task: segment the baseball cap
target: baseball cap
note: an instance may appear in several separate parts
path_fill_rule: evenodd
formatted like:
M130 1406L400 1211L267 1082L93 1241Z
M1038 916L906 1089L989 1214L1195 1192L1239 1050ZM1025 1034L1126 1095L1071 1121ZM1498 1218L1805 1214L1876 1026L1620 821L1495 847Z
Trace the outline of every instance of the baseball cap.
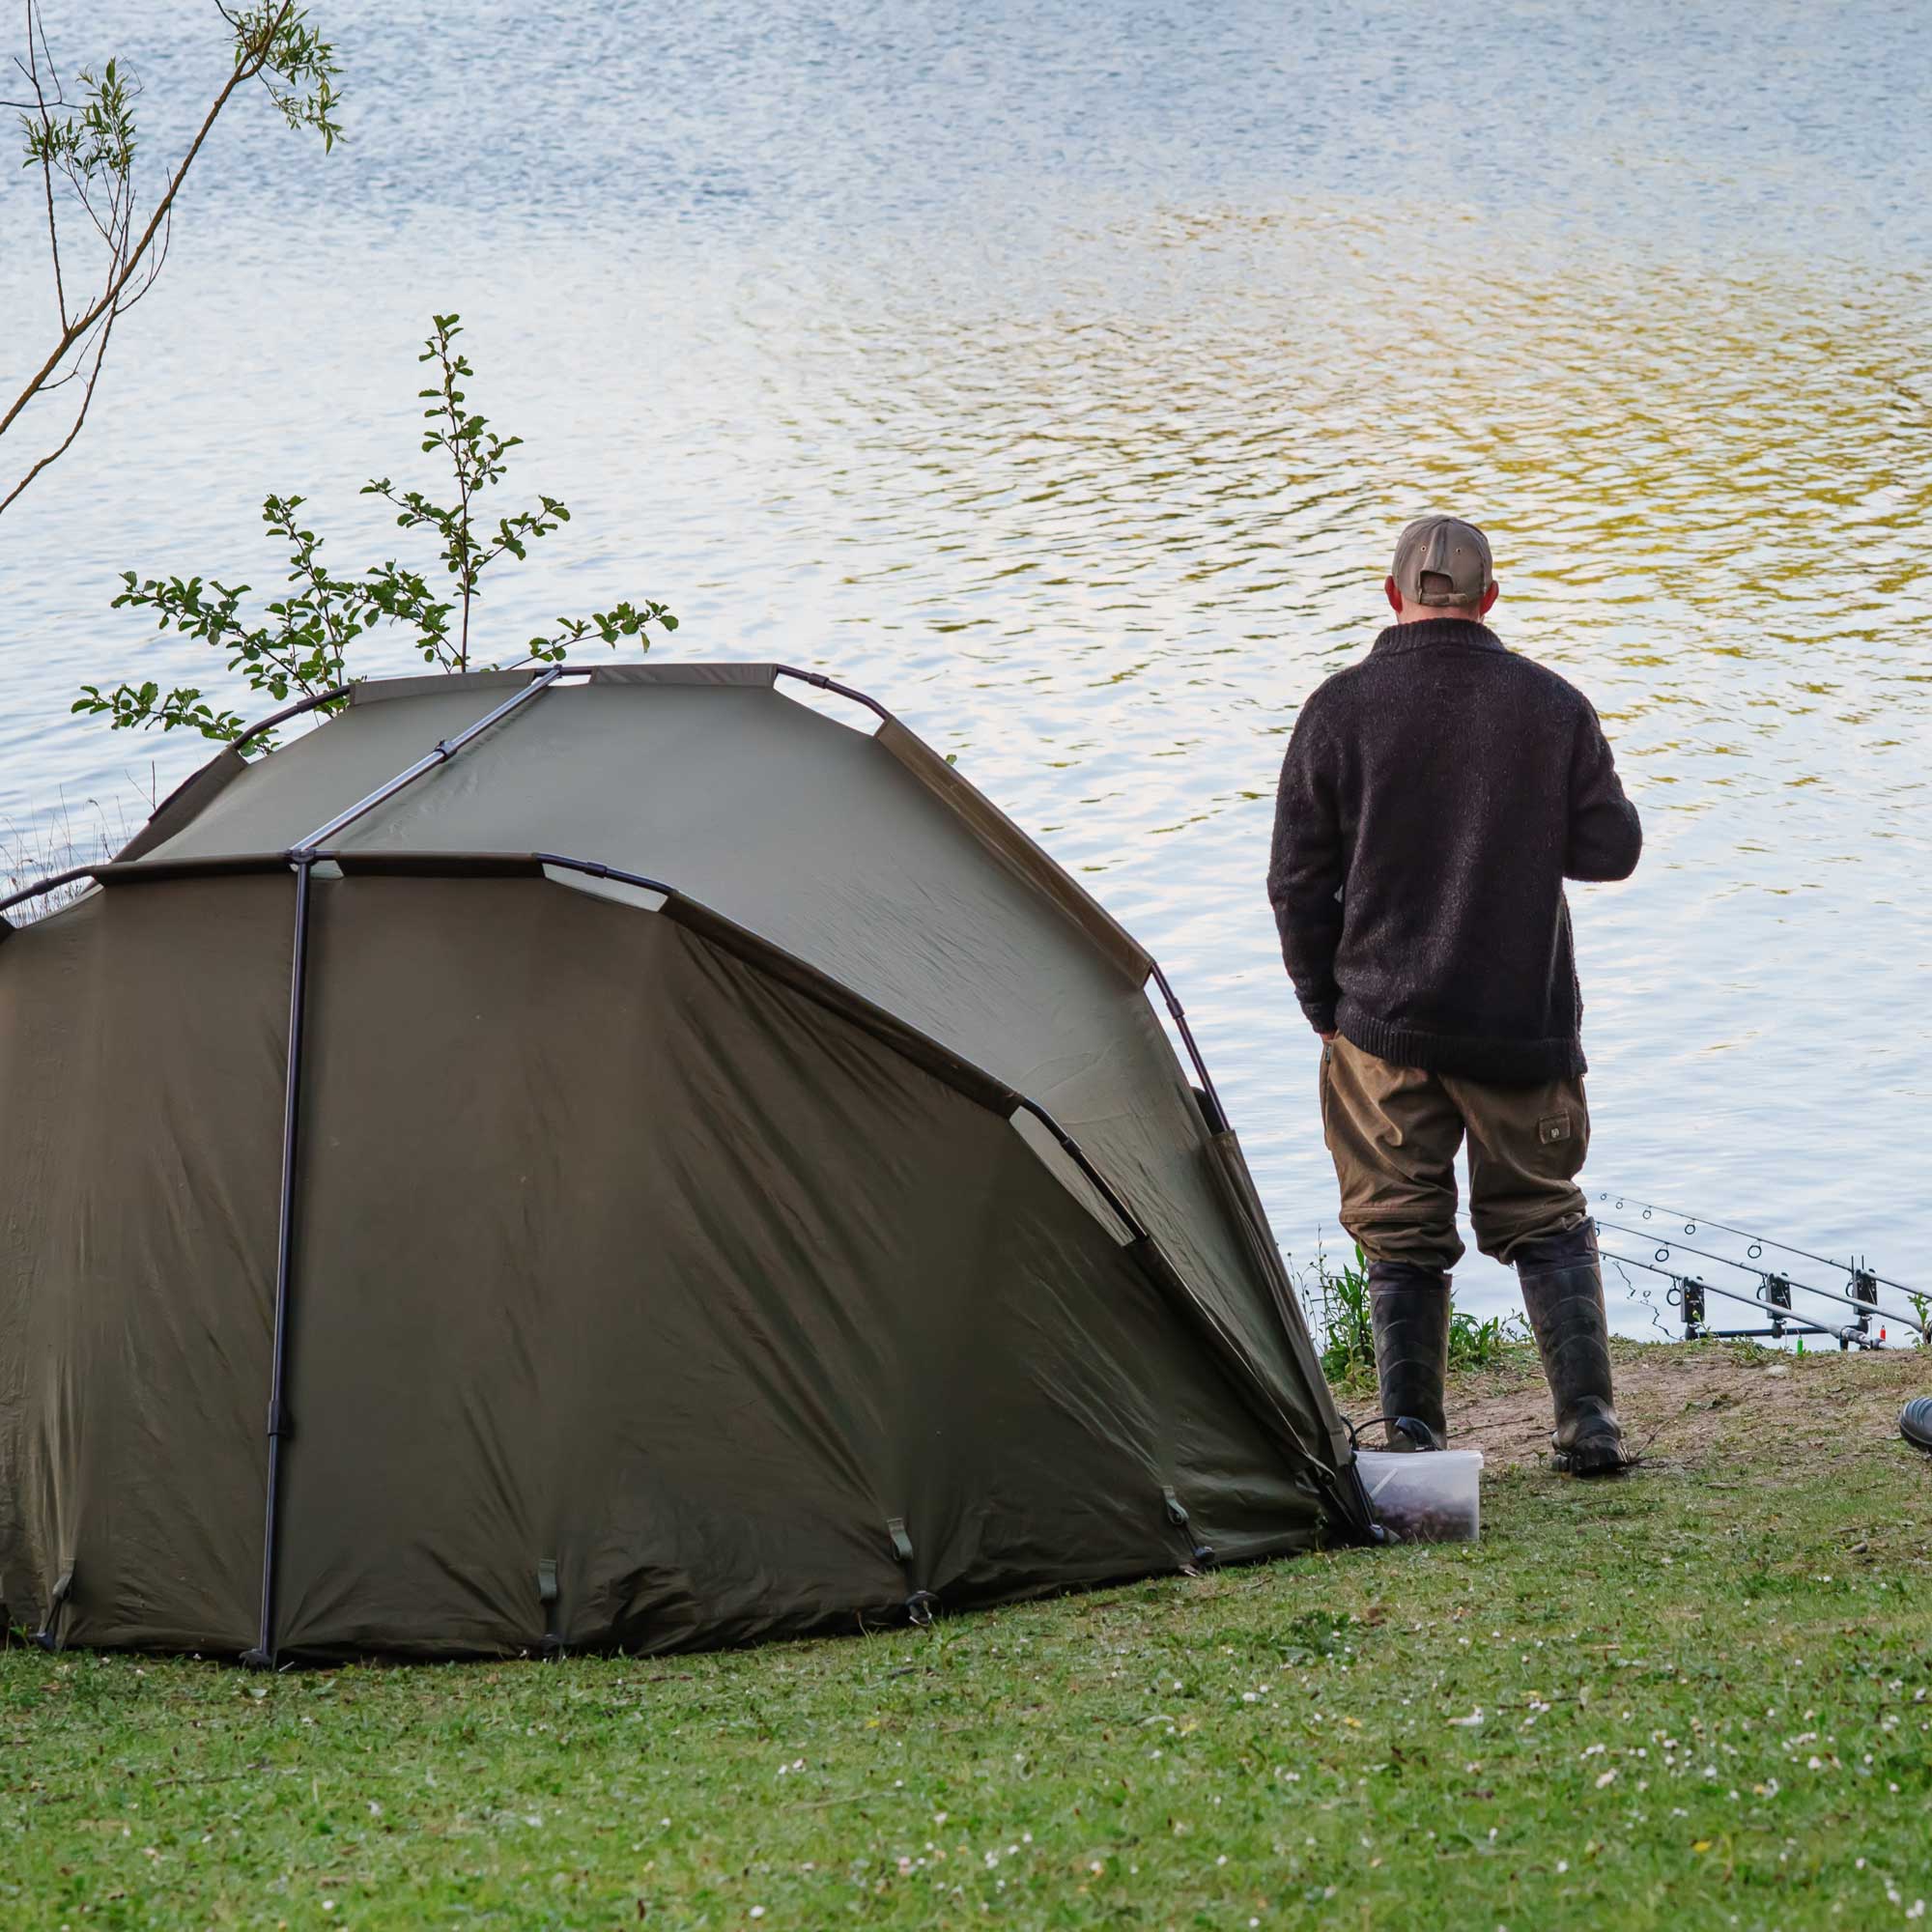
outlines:
M1407 524L1397 540L1392 575L1403 599L1425 606L1463 605L1477 600L1493 582L1492 551L1486 535L1471 523L1444 515L1430 515ZM1447 588L1433 584L1426 592L1421 582L1426 575L1447 580Z

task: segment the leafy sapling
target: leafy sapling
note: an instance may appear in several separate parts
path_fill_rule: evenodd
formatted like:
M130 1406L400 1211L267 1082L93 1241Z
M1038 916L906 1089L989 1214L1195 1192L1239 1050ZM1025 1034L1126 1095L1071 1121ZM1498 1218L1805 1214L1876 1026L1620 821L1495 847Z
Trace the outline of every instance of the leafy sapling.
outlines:
M453 673L476 668L471 649L472 614L485 572L505 556L526 560L531 544L554 532L571 515L562 501L539 494L536 506L486 521L479 503L507 474L509 453L523 439L498 434L469 404L463 386L475 373L455 344L461 321L455 314L436 317L420 361L436 364L437 382L418 393L427 404L421 449L445 456L454 475L454 500L446 504L383 476L362 491L393 504L399 529L431 531L438 541L438 560L425 573L389 558L350 577L337 576L321 560L322 540L301 519L305 497L270 496L264 500L263 522L289 555L288 589L252 621L242 607L252 587L199 576L142 579L128 570L113 605L151 611L162 632L172 628L225 655L226 669L277 706L300 698L326 697L315 709L325 716L347 700L330 695L349 681L352 646L378 626L402 627L427 664ZM114 728L189 729L222 743L241 737L247 724L242 712L220 706L197 685L163 688L150 680L83 688L73 711L106 716ZM647 597L578 617L558 616L547 632L529 638L512 665L563 662L573 646L593 639L614 647L633 639L647 651L650 625L673 632L678 620L663 603ZM250 740L249 753L272 748L271 733Z

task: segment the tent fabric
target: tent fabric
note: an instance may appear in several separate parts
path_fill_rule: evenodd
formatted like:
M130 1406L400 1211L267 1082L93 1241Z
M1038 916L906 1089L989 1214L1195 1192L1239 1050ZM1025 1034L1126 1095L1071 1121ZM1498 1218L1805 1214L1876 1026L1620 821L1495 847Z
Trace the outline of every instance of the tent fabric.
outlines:
M1342 1433L1234 1137L1204 1116L1143 991L1145 954L969 786L912 769L904 746L793 703L766 667L646 667L547 689L345 832L311 877L270 1653L287 1656L496 1654L558 1646L671 1649L902 1618L909 1601L960 1606L1368 1532ZM55 1641L239 1652L257 1642L294 909L291 848L527 682L500 675L360 687L341 716L260 761L177 794L99 892L0 946L0 1599L35 1623L71 1568ZM643 888L554 863L565 858L658 883Z
M265 1447L293 891L283 876L180 881L95 894L0 944L0 1598L18 1621L38 1623L60 1574L77 1569L68 1629L77 1642L238 1652L252 1642L261 1564Z
M810 1629L849 1608L885 1619L917 1589L954 1604L1010 1595L1014 1579L1094 1580L1187 1560L1160 1502L1172 1486L1232 1548L1282 1547L1318 1515L1171 1307L1009 1123L840 1017L668 922L530 881L348 879L317 889L312 1019L321 1059L310 1088L297 1281L331 1284L302 1297L293 1334L284 1642L297 1652L535 1646L539 1562L557 1554L565 1639L640 1647ZM379 1509L434 1533L372 1536L367 1511ZM897 1563L886 1524L909 1524L914 1562ZM1229 1478L1244 1464L1276 1472L1258 1494ZM366 1124L352 1140L321 1125L354 1116Z
M768 685L607 681L553 688L348 833L338 845L349 854L551 852L592 859L658 879L771 940L1042 1104L1134 1203L1173 1262L1283 1386L1295 1382L1279 1314L1253 1293L1243 1234L1223 1207L1201 1115L1144 991L1014 867L988 862L983 837L874 737L798 704ZM144 864L283 850L501 700L503 687L445 679L350 713L262 763ZM1346 1454L1333 1415L1300 1399L1297 1425Z

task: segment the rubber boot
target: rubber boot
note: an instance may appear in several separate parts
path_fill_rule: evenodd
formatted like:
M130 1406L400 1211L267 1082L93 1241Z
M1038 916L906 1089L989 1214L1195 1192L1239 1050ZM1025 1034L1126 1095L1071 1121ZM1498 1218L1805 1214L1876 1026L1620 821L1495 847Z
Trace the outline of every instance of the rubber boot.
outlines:
M1450 1325L1450 1277L1446 1272L1407 1264L1376 1262L1368 1270L1372 1323L1386 1447L1393 1450L1440 1449L1446 1438L1444 1397Z
M1556 1425L1551 1436L1554 1468L1583 1477L1615 1473L1632 1466L1614 1406L1606 1315L1595 1226L1587 1219L1576 1229L1533 1241L1518 1251L1516 1262L1526 1309L1553 1400Z

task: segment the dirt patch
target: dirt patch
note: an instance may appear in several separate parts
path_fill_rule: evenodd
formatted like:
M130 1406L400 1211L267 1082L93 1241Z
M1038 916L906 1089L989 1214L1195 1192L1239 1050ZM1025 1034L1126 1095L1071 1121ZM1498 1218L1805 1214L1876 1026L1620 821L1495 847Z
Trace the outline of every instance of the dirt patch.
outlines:
M1897 1439L1897 1411L1909 1398L1932 1392L1932 1353L1922 1350L1793 1354L1730 1344L1614 1344L1617 1406L1631 1443L1659 1464L1721 1462L1728 1443L1782 1447L1794 1453L1842 1452ZM1481 1448L1489 1471L1534 1465L1548 1456L1551 1419L1548 1393L1532 1350L1514 1350L1498 1368L1451 1377L1448 1397L1450 1446Z

